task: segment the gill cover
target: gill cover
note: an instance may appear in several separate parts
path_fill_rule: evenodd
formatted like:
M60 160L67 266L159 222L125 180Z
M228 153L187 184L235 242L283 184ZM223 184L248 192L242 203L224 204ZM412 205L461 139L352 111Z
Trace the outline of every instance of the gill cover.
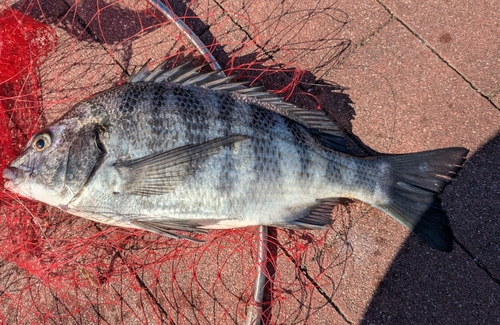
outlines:
M67 158L67 164L65 180L65 186L74 196L81 191L92 177L95 172L99 167L106 152L105 148L101 140L100 135L104 131L97 125L88 125L79 130L69 148Z

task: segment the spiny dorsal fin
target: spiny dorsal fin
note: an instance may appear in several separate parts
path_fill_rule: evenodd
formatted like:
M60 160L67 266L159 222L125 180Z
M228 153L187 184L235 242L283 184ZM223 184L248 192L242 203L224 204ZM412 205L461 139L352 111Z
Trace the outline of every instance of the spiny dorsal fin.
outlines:
M193 85L213 90L233 92L247 97L254 98L260 102L267 103L266 108L287 117L312 129L314 133L321 135L322 139L322 144L331 149L347 153L343 129L334 121L330 118L321 110L305 110L285 101L280 97L269 92L264 91L262 87L247 87L245 82L234 83L230 81L236 76L224 76L218 71L203 73L198 72L203 66L193 68L191 60L185 63L172 69L164 70L165 61L150 71L147 65L149 60L137 73L133 72L129 80L130 83L145 82L173 82L185 85Z

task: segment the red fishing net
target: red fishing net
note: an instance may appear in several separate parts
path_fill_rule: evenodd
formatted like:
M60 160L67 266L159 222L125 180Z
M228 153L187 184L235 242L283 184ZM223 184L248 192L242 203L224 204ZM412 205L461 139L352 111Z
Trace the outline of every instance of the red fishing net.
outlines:
M203 245L174 240L150 233L106 226L68 215L46 205L17 197L2 188L0 194L0 322L8 324L239 324L247 322L248 310L254 307L253 294L257 262L258 230L254 228L211 232ZM2 170L21 151L29 136L67 110L76 102L96 92L126 81L128 73L151 58L156 62L171 56L172 64L199 56L193 45L156 9L147 1L34 1L4 2L0 18L0 162ZM318 84L316 78L340 61L349 43L335 37L346 17L330 7L323 7L320 0L314 6L291 2L285 5L273 1L268 8L254 7L251 1L202 1L175 3L173 9L201 39L229 74L239 73L238 80L260 84L302 106L314 109L327 100L337 100L342 95L334 85ZM312 232L271 229L265 272L268 279L264 293L263 322L272 324L313 323L326 317L320 311L326 305L337 308L336 320L343 315L331 299L342 281L346 261L352 251L347 239L349 230L362 213L352 213L343 204L334 210L334 230ZM308 25L309 20L320 15L329 15L332 25L324 29ZM342 120L342 112L331 109ZM348 128L348 119L342 122Z

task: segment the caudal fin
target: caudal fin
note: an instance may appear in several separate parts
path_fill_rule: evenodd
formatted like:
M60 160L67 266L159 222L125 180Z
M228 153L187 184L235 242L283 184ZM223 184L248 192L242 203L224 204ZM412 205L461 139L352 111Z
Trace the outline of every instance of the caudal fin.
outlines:
M468 152L466 148L454 147L416 153L377 158L382 162L388 163L391 167L392 184L388 190L388 200L383 204L373 204L379 209L387 213L421 237L436 249L444 251L451 251L454 237L450 227L449 220L441 205L441 200L438 196L446 186L461 168Z

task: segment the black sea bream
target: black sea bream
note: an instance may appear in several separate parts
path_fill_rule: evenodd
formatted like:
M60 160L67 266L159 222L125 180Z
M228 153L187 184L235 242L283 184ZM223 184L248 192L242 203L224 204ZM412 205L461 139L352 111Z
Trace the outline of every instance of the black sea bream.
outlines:
M438 195L460 168L468 152L465 148L448 148L410 154L381 156L361 159L348 155L340 128L321 111L309 111L301 109L257 88L247 88L220 76L217 72L202 74L184 65L167 71L159 67L151 72L145 67L131 77L130 82L99 93L77 104L61 118L32 137L24 151L3 173L6 188L23 196L47 203L75 215L111 225L144 229L176 238L196 239L176 231L203 232L207 230L262 225L299 229L327 229L332 222L331 211L340 198L353 198L364 201L385 212L440 250L451 251L453 235Z

